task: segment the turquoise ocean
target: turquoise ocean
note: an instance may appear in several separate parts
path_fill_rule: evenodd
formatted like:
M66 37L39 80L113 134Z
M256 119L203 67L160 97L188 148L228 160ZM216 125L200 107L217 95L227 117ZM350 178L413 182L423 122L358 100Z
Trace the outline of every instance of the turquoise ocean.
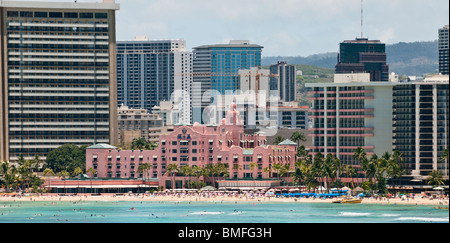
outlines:
M360 204L305 203L295 202L291 203L223 202L219 201L213 202L155 202L137 201L133 202L125 201L108 202L98 201L68 202L31 202L0 202L0 223L449 223L449 211L436 209L432 206L402 205Z

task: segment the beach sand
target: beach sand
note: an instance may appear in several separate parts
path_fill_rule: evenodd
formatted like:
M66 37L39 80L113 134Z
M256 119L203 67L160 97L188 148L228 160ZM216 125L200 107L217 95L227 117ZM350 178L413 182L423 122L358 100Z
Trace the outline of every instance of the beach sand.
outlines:
M334 199L306 198L293 198L259 197L246 197L245 195L235 196L221 195L211 196L177 195L159 195L155 196L149 195L128 195L126 194L118 196L113 194L104 194L97 196L79 194L75 196L60 196L56 194L45 194L37 196L39 195L17 197L5 196L0 196L0 202L50 201L48 202L64 201L68 202L91 201L148 201L159 202L163 201L168 202L233 202L237 203L242 202L265 203L331 203ZM362 204L393 205L399 204L404 205L432 205L439 206L443 205L448 207L449 203L449 199L442 200L416 197L407 199L393 198L388 199L384 198L379 199L367 198L363 199Z

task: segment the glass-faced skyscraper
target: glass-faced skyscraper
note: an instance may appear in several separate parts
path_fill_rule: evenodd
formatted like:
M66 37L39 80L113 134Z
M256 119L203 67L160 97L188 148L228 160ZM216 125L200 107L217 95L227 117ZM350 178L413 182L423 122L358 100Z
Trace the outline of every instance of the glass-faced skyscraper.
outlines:
M369 40L365 38L358 38L355 40L347 40L341 43L340 44L340 51L338 57L338 62L334 71L339 74L346 73L370 73L370 81L389 81L389 66L387 65L386 48L384 43L382 43L378 40Z
M103 3L34 2L8 1L0 1L0 85L0 161L5 160L16 161L21 154L26 160L38 155L42 161L50 151L64 144L89 145L100 143L116 144L117 140L116 61L115 57L116 49L115 12L120 7L112 0L103 0Z
M261 68L261 58L263 46L252 44L247 41L230 41L229 44L206 45L193 48L194 49L193 64L193 94L192 98L193 104L193 122L202 122L202 114L204 109L211 101L211 93L206 91L212 90L224 95L228 91L235 92L239 87L239 69L249 69L252 67L257 67Z

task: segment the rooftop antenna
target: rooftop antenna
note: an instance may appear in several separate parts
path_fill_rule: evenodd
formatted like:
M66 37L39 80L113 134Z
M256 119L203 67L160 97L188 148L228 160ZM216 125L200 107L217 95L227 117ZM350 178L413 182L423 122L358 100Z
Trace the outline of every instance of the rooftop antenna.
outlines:
M361 0L361 38L363 38L363 15L364 13L363 8L364 4L363 6L363 0Z

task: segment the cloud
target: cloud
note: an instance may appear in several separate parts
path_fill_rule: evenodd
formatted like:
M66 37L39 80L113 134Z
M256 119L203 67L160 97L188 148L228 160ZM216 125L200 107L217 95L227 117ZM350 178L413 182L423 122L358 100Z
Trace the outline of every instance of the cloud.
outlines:
M132 39L136 35L147 35L152 39L175 38L182 38L186 40L188 48L200 45L221 43L225 40L231 39L247 39L253 43L265 46L263 55L306 55L337 50L340 42L360 35L360 0L175 0L116 0L121 6L121 10L117 12L117 30L118 40ZM437 30L448 23L449 15L449 0L364 0L364 36L373 39L378 39L389 44L399 42L428 41L437 39ZM101 0L79 0L79 2L101 2Z

